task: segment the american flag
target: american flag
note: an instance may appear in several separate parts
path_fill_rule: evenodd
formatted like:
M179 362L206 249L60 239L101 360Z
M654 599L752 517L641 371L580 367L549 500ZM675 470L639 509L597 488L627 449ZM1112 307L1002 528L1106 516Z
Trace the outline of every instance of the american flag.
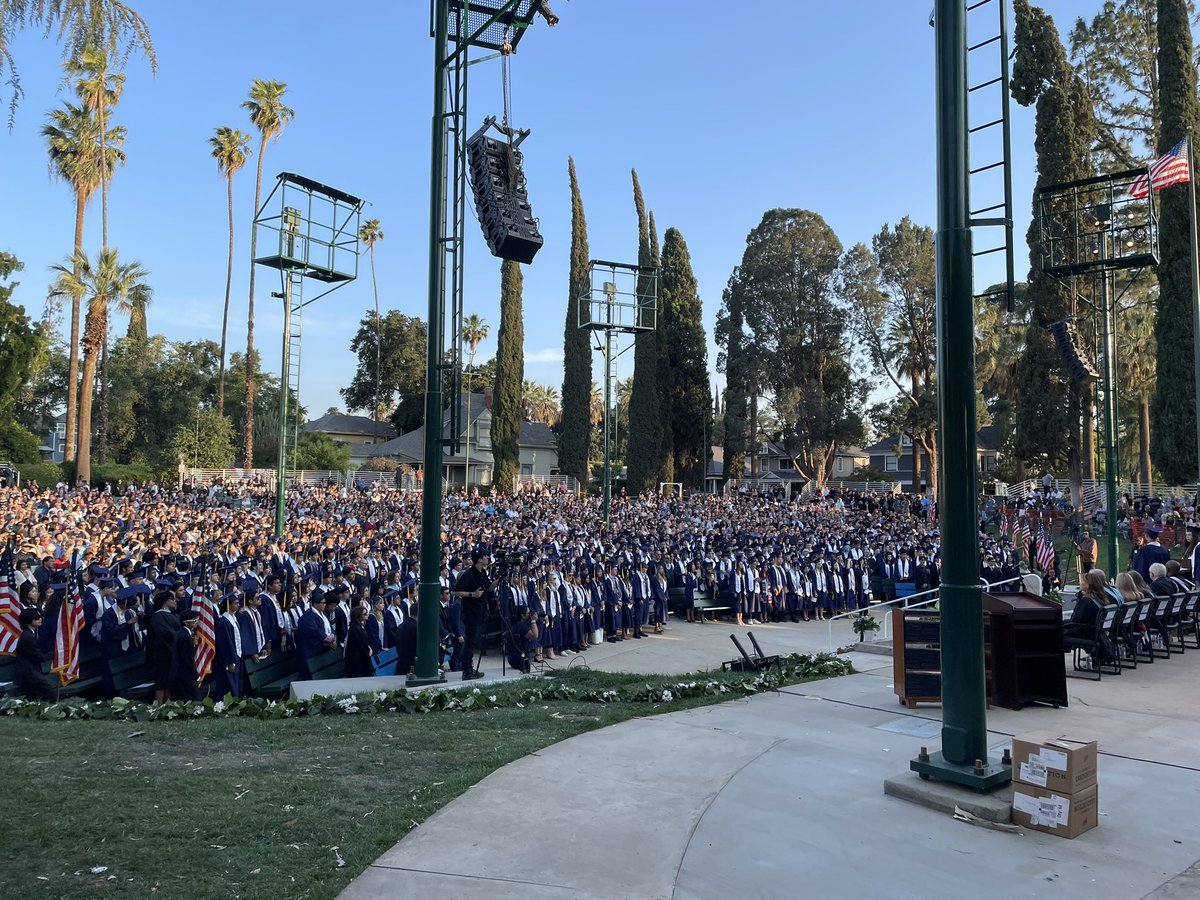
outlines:
M12 549L8 548L0 558L0 655L14 655L21 632L20 621L20 606L14 583L15 575Z
M1037 560L1038 566L1044 574L1052 571L1054 562L1054 549L1052 541L1047 531L1044 522L1041 526L1039 534L1039 542L1037 554Z
M1150 166L1149 175L1143 175L1133 182L1129 190L1130 197L1140 199L1146 198L1152 190L1158 190L1179 183L1187 182L1190 178L1189 155L1189 141L1186 137Z
M1026 556L1029 557L1030 553L1030 546L1033 539L1031 529L1029 523L1029 516L1022 517L1021 530L1023 548Z
M1000 536L1002 539L1008 537L1009 527L1009 523L1007 510L1001 510L1000 516L999 531Z
M85 621L82 598L77 575L72 573L69 580L68 593L60 610L55 641L53 662L51 671L59 675L61 685L65 686L78 679L80 670L79 636L85 625Z
M210 673L213 660L215 656L215 618L212 602L205 598L201 592L193 600L193 605L197 607L199 614L196 633L195 658L197 676L201 681Z

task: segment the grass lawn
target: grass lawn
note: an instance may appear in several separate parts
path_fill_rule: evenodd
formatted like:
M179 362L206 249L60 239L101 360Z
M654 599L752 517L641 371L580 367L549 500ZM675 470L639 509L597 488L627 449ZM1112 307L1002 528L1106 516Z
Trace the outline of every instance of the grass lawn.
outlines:
M546 701L526 706L410 714L342 715L268 721L250 718L133 722L0 719L0 744L8 766L4 805L9 817L0 835L0 896L16 898L123 896L178 898L329 898L412 828L498 767L565 738L640 715L691 708L738 697L728 693L655 704ZM649 685L670 687L683 678L577 671L557 679L583 690ZM708 673L706 677L728 681L738 676Z

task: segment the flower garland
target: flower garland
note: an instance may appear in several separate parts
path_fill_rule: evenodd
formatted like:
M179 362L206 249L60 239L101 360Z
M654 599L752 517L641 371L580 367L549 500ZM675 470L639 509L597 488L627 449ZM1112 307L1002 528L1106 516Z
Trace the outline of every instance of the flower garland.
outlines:
M45 720L84 719L140 722L208 718L236 718L281 719L331 715L379 714L410 714L526 706L550 700L584 703L666 703L703 696L756 694L801 681L852 674L854 670L849 660L828 654L792 655L782 659L780 668L741 674L722 680L702 675L662 686L648 684L622 689L577 689L562 681L548 683L524 679L507 684L490 685L486 696L479 687L410 692L403 690L373 692L341 697L316 696L305 700L274 700L226 697L218 700L176 701L153 705L121 698L105 701L66 700L54 703L11 698L0 699L0 715Z

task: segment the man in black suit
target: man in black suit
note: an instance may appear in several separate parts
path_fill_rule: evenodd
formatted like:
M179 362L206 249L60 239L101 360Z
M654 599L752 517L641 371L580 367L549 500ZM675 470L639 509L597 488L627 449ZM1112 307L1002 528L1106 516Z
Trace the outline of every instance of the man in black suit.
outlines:
M462 666L462 649L464 641L461 608L461 602L456 598L452 598L448 587L443 587L441 591L441 608L440 612L441 628L445 639L449 646L451 671L460 671Z
M180 615L182 627L174 633L173 656L170 689L170 699L184 701L200 699L199 682L195 667L194 649L195 633L199 616L199 608L191 607Z
M484 550L477 550L472 553L472 565L460 574L454 587L453 595L461 599L464 637L462 659L463 681L480 677L484 674L476 670L474 657L475 645L486 611L487 599L491 591L491 581L486 571L490 561L490 554Z
M418 628L417 621L419 603L412 603L408 615L397 629L396 634L396 641L397 659L396 670L397 674L407 675L413 670L417 649Z

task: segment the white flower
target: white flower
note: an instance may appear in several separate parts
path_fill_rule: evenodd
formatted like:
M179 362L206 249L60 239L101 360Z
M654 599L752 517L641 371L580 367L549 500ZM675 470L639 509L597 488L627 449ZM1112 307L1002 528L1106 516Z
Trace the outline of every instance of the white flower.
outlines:
M497 702L497 695L488 695L488 702L493 703L493 704Z
M213 709L214 713L220 713L224 711L225 707L223 700L218 700L214 705Z
M387 696L386 692L381 691L377 695L377 701L382 702L386 700Z
M673 699L673 693L669 690L663 690L662 695L662 702L671 702Z
M480 689L478 688L473 688L471 693L477 695L481 693Z

